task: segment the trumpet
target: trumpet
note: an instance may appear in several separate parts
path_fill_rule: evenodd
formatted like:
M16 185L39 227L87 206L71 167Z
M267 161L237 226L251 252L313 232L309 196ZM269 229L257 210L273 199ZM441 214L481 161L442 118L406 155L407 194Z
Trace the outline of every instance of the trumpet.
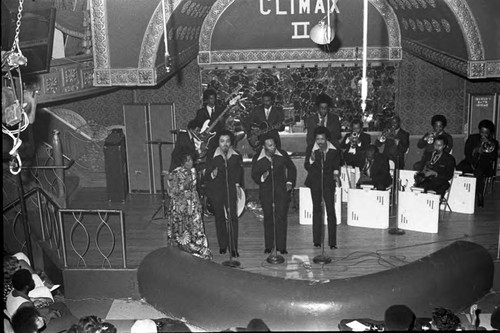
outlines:
M379 138L379 141L382 143L386 142L387 139L394 139L395 135L394 136L394 132L392 128L391 128L384 130Z
M358 132L353 132L352 131L350 140L351 142L351 148L355 148L356 147L358 142L359 134Z
M434 142L435 136L436 138L436 133L432 132L434 133L432 133L428 135L426 140L428 144L433 144Z
M484 153L490 153L494 151L496 147L495 148L495 143L490 140L487 138L485 138L481 143L481 149L483 152Z

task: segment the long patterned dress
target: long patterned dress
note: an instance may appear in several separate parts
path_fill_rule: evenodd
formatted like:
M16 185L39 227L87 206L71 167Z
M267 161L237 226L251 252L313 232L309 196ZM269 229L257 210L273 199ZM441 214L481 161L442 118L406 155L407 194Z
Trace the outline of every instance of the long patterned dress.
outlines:
M169 188L170 202L169 206L170 218L170 222L167 226L167 230L169 239L173 239L181 249L194 255L206 259L212 259L212 254L208 246L208 241L205 234L202 216L202 208L196 188L196 173L194 168L190 170L180 166L173 170L169 182Z

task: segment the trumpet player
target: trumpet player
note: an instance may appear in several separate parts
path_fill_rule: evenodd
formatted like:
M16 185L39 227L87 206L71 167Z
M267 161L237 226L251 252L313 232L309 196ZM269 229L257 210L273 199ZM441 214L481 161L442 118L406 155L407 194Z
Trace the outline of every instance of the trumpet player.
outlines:
M455 158L446 151L447 143L447 137L443 135L439 135L433 139L434 150L431 154L431 158L419 172L415 174L415 186L423 188L425 192L434 191L442 197L450 186L449 182L453 176L456 163Z
M465 173L473 173L476 178L476 197L479 208L484 206L484 185L485 178L495 174L495 162L498 157L498 141L493 138L493 134L495 131L495 126L492 121L485 119L478 123L479 133L470 135L466 141L464 151L465 159L458 164L457 169Z
M378 147L384 145L382 155L385 155L388 159L393 160L397 169L404 169L405 159L405 154L409 147L409 133L401 128L401 120L399 116L393 116L390 121L390 128L382 133L381 137L376 140L375 145Z
M359 119L354 119L351 123L351 132L346 134L341 142L340 147L343 153L343 159L345 164L356 167L356 166L360 167L363 163L364 157L364 153L370 144L371 142L371 138L369 134L363 132L362 121Z
M433 132L425 134L417 143L417 147L424 150L422 156L421 160L415 163L413 168L417 171L421 170L431 158L434 150L434 141L437 136L445 136L447 140L447 145L444 150L446 153L450 153L453 147L453 140L451 135L444 130L447 125L447 119L442 115L434 115L431 119L431 124L433 128Z

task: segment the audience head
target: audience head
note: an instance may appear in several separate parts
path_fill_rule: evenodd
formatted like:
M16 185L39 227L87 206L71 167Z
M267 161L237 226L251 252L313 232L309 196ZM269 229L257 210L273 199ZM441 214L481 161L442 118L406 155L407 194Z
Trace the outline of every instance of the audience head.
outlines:
M12 277L12 284L14 288L15 289L19 291L28 292L34 289L35 285L31 272L25 269L21 269L17 271L16 271Z
M328 112L332 104L332 100L331 97L326 94L322 93L317 96L315 103L319 113L321 117L324 117Z
M13 329L15 333L35 333L45 326L44 319L40 315L37 310L33 307L20 307L13 316L11 321Z
M431 119L431 124L433 128L435 133L441 133L447 125L447 119L442 115L434 115Z
M460 328L460 319L452 312L448 309L442 308L436 308L432 314L432 322L437 330L443 330L452 331Z
M18 270L19 270L20 266L19 262L17 258L10 255L4 255L3 262L4 282L10 282L14 273Z
M230 131L225 129L220 131L219 130L217 137L219 146L223 152L227 153L230 147L234 144L235 138L234 134Z
M269 332L271 331L267 325L266 325L262 319L258 318L254 318L249 322L247 326L246 331L255 332L259 331L264 332Z
M390 331L405 331L412 330L416 319L415 315L411 309L405 305L393 305L385 310L384 318L385 330Z
M440 152L444 150L447 146L448 144L448 140L446 136L442 135L438 135L434 140L434 150Z
M274 94L270 91L265 91L262 95L262 102L265 108L269 108L273 104L274 100Z
M216 90L209 88L203 92L203 101L209 105L210 106L214 106L216 102L217 98L217 94Z
M72 325L65 333L116 333L117 331L115 326L111 324L106 322L102 322L101 319L94 315L89 316L81 317L78 323Z
M491 134L493 134L495 131L495 126L493 122L487 119L483 119L485 120L481 120L478 125L479 133L483 136L487 138L489 138Z

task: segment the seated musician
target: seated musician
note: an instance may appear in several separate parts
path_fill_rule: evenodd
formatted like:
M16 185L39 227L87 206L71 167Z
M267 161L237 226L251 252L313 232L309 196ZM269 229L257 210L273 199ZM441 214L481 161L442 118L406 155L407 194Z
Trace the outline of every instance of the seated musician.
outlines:
M476 195L478 206L483 207L484 205L484 194L485 178L495 174L495 161L497 161L498 155L498 148L499 144L497 140L493 138L493 133L495 133L495 126L493 122L485 119L479 122L478 126L479 130L479 134L472 134L467 138L464 151L465 155L465 159L458 164L457 169L465 173L472 173L476 178Z
M394 161L396 169L404 169L405 159L405 154L409 147L409 133L400 127L401 123L399 116L394 116L390 122L390 128L384 131L381 137L377 139L375 143L377 147L384 145L384 148L382 154L386 156L391 160Z
M456 165L455 158L446 151L447 143L448 145L447 137L444 135L440 135L434 138L434 150L431 155L431 159L426 164L421 171L415 174L415 186L418 187L423 188L425 192L432 191L440 194L442 198L450 186L449 181L453 178L455 166Z
M364 155L366 150L370 144L371 138L369 134L363 132L363 125L361 119L354 119L351 123L351 132L346 134L341 142L340 147L343 152L343 156L344 164L351 166L358 166L363 163Z
M417 171L421 171L429 160L433 154L434 148L434 143L435 137L441 135L446 137L448 143L445 149L445 152L450 153L453 147L453 140L451 135L443 130L447 125L447 119L442 115L434 115L431 119L431 124L433 128L433 132L427 133L417 142L417 146L419 149L423 149L422 159L414 164L413 169Z
M389 159L385 156L379 153L378 148L374 145L369 145L364 155L365 155L362 165L359 165L361 175L358 181L357 186L359 189L360 185L373 185L376 190L386 190L392 183L392 178L390 174Z
M275 100L274 93L267 91L262 94L262 105L256 106L249 115L246 121L246 126L248 141L253 148L258 149L260 141L258 136L254 132L262 132L268 129L270 134L275 141L278 149L281 149L281 143L278 131L283 131L285 128L284 123L284 112L282 107L274 104Z

